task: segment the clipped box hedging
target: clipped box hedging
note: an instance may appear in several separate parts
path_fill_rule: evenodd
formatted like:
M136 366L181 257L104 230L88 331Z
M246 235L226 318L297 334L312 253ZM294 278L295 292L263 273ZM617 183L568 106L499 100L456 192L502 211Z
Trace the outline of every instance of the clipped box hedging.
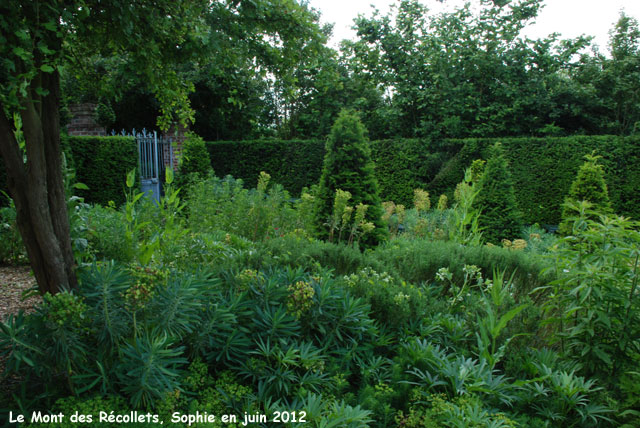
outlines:
M518 208L522 211L525 223L559 224L561 215L561 206L585 154L595 151L601 155L612 204L615 212L640 219L640 194L636 191L640 186L640 136L625 137L611 136L575 136L558 138L499 138L431 141L427 139L393 139L370 142L382 199L411 206L415 187L429 190L433 204L441 193L447 193L451 197L456 184L462 180L465 168L476 158L487 159L486 150L498 141L502 143L514 182ZM295 141L265 140L265 141L219 142L207 143L215 173L220 176L229 174L242 179L250 186L254 186L260 171L265 171L272 175L274 181L280 183L295 196L302 188L317 183L320 175L324 153L324 141Z
M68 136L67 140L72 159L72 163L76 171L76 180L88 186L90 190L77 190L77 194L85 199L85 202L105 205L112 201L117 205L124 203L125 199L124 191L127 172L138 167L138 156L136 143L134 137L113 136L107 137L85 136Z
M230 175L243 180L248 187L255 187L260 171L265 171L271 175L272 181L280 184L293 195L299 195L303 187L312 185L318 182L320 177L325 149L325 141L309 140L258 140L254 141L225 141L207 142L213 169L216 175L220 177Z

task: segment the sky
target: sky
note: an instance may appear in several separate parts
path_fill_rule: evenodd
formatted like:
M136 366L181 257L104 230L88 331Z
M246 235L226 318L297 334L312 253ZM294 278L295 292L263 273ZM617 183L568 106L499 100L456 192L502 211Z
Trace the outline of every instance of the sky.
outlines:
M640 20L640 0L545 0L543 8L535 22L524 30L524 35L533 38L542 38L554 32L560 33L562 38L572 38L582 35L595 36L593 43L598 44L601 52L607 53L608 33L618 19L620 11L624 10L626 14ZM370 5L374 5L384 15L388 12L390 5L400 0L308 0L308 4L322 13L321 23L334 23L334 36L330 42L330 46L337 47L340 40L355 37L355 32L349 28L353 25L353 19L360 14L371 16L373 10ZM446 10L452 10L455 6L464 4L465 0L446 0L444 5L434 0L419 0L435 13Z

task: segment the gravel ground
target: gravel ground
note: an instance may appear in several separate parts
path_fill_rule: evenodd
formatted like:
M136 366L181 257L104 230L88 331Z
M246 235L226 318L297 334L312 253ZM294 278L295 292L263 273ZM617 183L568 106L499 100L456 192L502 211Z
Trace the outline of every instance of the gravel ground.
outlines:
M35 304L41 301L40 295L33 295L23 300L23 293L30 289L36 285L35 279L32 274L29 266L0 266L0 321L5 322L10 314L17 314L21 308L27 312L32 311Z

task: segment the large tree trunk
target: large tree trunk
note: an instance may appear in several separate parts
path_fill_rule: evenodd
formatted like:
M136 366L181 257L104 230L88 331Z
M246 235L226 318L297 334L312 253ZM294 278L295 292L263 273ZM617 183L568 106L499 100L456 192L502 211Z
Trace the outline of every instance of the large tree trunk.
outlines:
M37 96L34 90L28 91L26 96L21 99L20 113L25 143L25 151L21 150L15 135L14 122L5 116L5 107L0 104L0 150L6 169L9 192L15 204L17 215L17 223L36 279L41 293L56 293L64 288L73 288L77 285L75 272L62 170L62 153L60 141L59 116L60 97L59 76L57 72L48 73L40 72L36 81L49 93L45 96Z

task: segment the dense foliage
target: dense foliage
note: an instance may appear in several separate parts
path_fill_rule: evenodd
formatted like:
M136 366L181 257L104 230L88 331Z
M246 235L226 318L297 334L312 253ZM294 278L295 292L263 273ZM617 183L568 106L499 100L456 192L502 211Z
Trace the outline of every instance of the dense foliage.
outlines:
M501 145L498 143L491 148L491 155L477 183L479 188L473 204L480 213L478 224L486 241L494 244L499 243L504 239L515 239L519 234L522 226L520 218L520 214L517 210L513 183L511 177L510 168L504 156Z
M10 2L0 5L3 61L0 68L0 145L14 202L0 209L0 264L31 262L43 296L32 312L12 313L0 321L0 414L65 413L64 421L49 426L74 426L69 417L75 412L91 416L93 426L121 426L117 421L98 421L100 412L151 419L130 426L188 426L190 421L174 417L206 412L217 420L192 426L243 426L243 415L266 415L267 422L248 423L255 427L308 425L312 428L461 427L635 427L640 425L640 223L617 214L640 216L639 104L640 34L636 20L623 14L611 32L609 56L585 50L590 39L560 40L556 34L536 41L519 36L541 8L542 0L479 0L447 13L431 16L418 0L400 0L386 17L376 12L356 18L357 40L342 42L339 52L325 46L331 27L319 27L319 14L297 0L50 2ZM195 119L179 171L166 170L163 196L156 202L137 190L135 142L126 138L67 138L60 147L60 100L97 102L99 123L130 128ZM563 237L543 228L560 222L563 213ZM239 415L238 423L223 423L222 414Z
M130 170L138 168L138 154L135 139L131 137L67 137L70 161L74 166L76 173L76 180L87 186L88 190L80 190L79 194L89 203L99 203L105 205L112 201L119 206L124 202L124 178Z
M321 172L325 146L324 141L306 140L261 140L256 141L219 141L206 143L214 171L221 176L232 175L253 187L256 183L260 172L264 171L270 174L276 182L282 185L295 196L299 195L304 187L309 187L318 182Z
M366 135L366 131L357 114L345 110L340 113L327 140L322 172L319 183L316 198L317 210L315 219L318 236L322 238L334 238L334 230L338 225L342 228L354 226L360 229L361 241L368 246L377 245L386 239L386 228L382 221L382 208L369 145ZM368 229L362 228L369 225ZM341 196L345 199L340 201Z
M181 68L173 69L193 92L189 97L196 119L193 130L207 140L231 140L276 137L291 139L326 137L341 108L358 109L372 139L407 137L463 138L472 137L600 135L604 134L627 135L637 134L640 115L635 88L640 70L640 35L637 20L622 13L611 32L608 55L593 47L588 36L563 41L556 33L535 40L519 35L535 20L543 4L542 0L474 1L442 14L430 13L426 5L416 0L400 0L385 17L374 10L355 19L356 39L343 42L337 50L325 45L332 29L319 26L319 12L293 0L261 1L214 2L202 13L200 26L187 36L184 43L188 58ZM162 110L146 80L122 65L126 57L113 51L110 55L85 55L78 65L63 70L63 87L68 103L91 100L113 112L115 128L152 127Z
M176 184L182 188L186 188L195 182L204 179L212 172L211 161L204 141L199 137L192 134L183 142L181 147L179 164L177 174Z
M400 426L454 426L465 421L473 426L615 426L636 423L635 384L629 380L639 353L637 273L637 223L605 215L596 221L586 207L574 218L577 234L560 241L538 229L530 229L504 247L459 243L449 231L460 203L451 208L428 206L426 192L415 192L415 208L405 211L405 230L385 244L364 252L347 243L323 242L309 237L313 230L313 199L293 200L263 172L256 188L246 190L238 179L210 177L192 184L182 201L168 176L166 194L159 204L139 197L130 178L126 204L120 209L79 204L77 218L89 246L77 257L82 268L77 292L46 295L34 314L11 316L0 326L0 352L5 356L7 388L0 396L7 407L24 411L45 407L53 412L83 411L97 419L101 409L126 414L133 409L156 416L170 427L183 425L172 420L173 413L192 414L197 410L217 415L260 412L272 419L276 411L302 411L312 427L338 426L377 427ZM21 377L20 388L7 381L15 374Z
M573 216L572 210L575 205L582 201L587 201L592 204L593 209L598 212L607 213L611 211L611 203L609 198L607 185L605 181L603 166L598 163L599 156L591 154L585 156L585 162L579 169L576 177L572 184L563 208L563 222L560 226L560 232L567 234L572 232L569 230L571 223L568 219Z

